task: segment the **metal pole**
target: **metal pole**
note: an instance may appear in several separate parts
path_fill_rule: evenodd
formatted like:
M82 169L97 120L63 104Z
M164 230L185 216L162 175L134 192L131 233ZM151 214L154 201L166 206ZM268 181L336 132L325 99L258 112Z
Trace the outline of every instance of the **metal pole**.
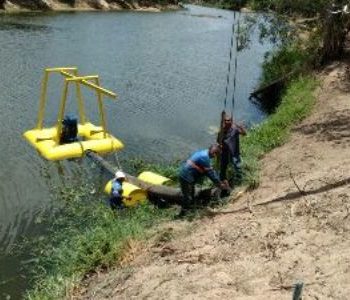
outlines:
M299 282L294 285L293 300L299 300L303 299L301 298L302 294L303 286L304 285L303 282Z
M60 73L65 76L72 80L77 80L81 81L82 84L99 91L103 94L112 98L116 98L117 96L116 94L91 82L87 81L87 79L93 79L99 76L95 75L78 77L76 77L68 72L62 71Z
M48 76L49 74L46 69L44 72L44 77L42 81L40 99L39 108L37 125L36 129L42 129L43 125L44 114L45 110L46 98L47 90Z
M51 72L62 72L62 70L72 71L76 71L78 69L75 67L67 67L65 68L49 68L45 69L44 73L44 77L42 82L40 98L39 107L38 118L37 125L36 129L42 129L43 125L46 101L47 93L47 88L49 76L50 71Z
M76 84L76 88L77 98L79 114L80 123L83 124L85 124L86 120L85 113L84 104L79 81L77 81ZM78 76L77 70L74 72L75 76Z
M62 121L64 116L65 106L67 98L68 92L68 85L69 81L65 80L64 83L63 91L62 95L61 100L59 111L56 128L57 128L56 141L58 144L60 140L60 136L62 128Z
M104 109L102 95L100 91L98 90L96 90L98 101L99 111L100 115L100 119L103 130L104 137L106 138L107 132L107 127L105 118L105 114ZM99 78L96 78L95 80L97 85L99 86Z

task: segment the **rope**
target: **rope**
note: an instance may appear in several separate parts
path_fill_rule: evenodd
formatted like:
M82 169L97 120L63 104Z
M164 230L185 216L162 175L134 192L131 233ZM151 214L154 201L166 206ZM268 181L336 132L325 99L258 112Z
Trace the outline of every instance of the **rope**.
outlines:
M235 30L235 26L236 12L234 12L234 20L232 24L232 32L230 46L229 58L227 75L226 80L225 96L224 103L224 109L226 109L227 103L228 89L230 82L231 65L232 57L232 53L233 45Z
M236 52L234 65L235 67L234 71L233 84L232 104L231 114L231 118L233 117L233 113L235 102L236 83L237 80L236 79L237 72L238 58L239 43L240 25L240 12L239 14L237 24L236 43Z
M115 153L114 151L114 156L117 166L118 170L123 171L123 169L120 162L117 150ZM114 143L113 138L112 136L112 144Z
M117 165L117 169L121 171L123 171L123 169L120 163L119 157L117 151L115 152L113 152L114 146L113 148L114 144L113 136L112 136L108 133L106 134L110 137L111 141L111 149L114 155L114 158Z
M224 110L226 110L227 105L228 91L230 84L230 80L231 68L233 52L234 42L235 33L236 17L236 10L234 13L234 19L232 25L232 32L230 46L229 60L228 65L226 81L225 95L224 104ZM231 116L232 118L235 101L235 96L236 84L237 80L236 79L238 60L237 61L239 45L240 22L240 14L239 12L237 23L237 29L235 45L236 46L235 53L234 63L233 74L233 93L231 102L232 104L231 112Z
M118 153L116 152L115 151L114 156L115 160L119 171L120 169L122 171L123 170L119 160Z

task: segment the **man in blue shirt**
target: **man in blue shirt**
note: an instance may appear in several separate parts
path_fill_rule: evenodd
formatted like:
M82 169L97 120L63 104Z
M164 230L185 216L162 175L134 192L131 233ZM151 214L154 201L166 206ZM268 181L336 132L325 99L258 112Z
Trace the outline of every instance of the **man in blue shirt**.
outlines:
M222 189L228 188L227 182L221 181L215 171L211 166L210 159L216 156L220 151L219 145L215 144L209 147L209 149L199 150L193 153L190 157L181 167L179 175L179 179L182 193L183 194L182 209L179 216L184 216L193 206L195 202L194 196L195 192L195 184L202 178L206 176L218 187Z

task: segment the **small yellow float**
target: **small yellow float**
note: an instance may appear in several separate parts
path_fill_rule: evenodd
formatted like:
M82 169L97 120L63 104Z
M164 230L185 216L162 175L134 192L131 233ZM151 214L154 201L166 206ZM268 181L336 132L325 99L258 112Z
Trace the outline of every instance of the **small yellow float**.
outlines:
M116 94L100 86L98 75L80 76L76 67L63 67L61 68L51 68L45 69L42 83L37 125L34 129L25 132L24 136L32 146L36 148L43 157L49 160L59 160L82 157L86 151L90 150L100 154L105 154L121 150L124 146L122 142L107 132L106 120L104 111L103 100L103 95L112 98L116 98ZM44 116L47 94L47 88L49 75L53 73L60 73L64 78L64 82L63 89L57 121L55 127L43 128ZM74 84L76 88L76 92L79 114L79 122L76 126L76 138L70 142L62 141L62 137L65 129L64 124L64 116L68 93L69 84ZM88 87L96 92L101 124L97 126L87 121L81 89L82 85Z
M138 179L139 179L145 182L156 185L162 185L170 183L171 181L170 179L161 175L149 171L145 171L141 173L140 173L138 177Z
M123 199L124 206L131 207L136 206L145 202L147 198L147 192L139 187L128 182L124 182L123 185L123 195L127 198ZM105 188L105 192L109 195L111 194L112 184L112 180L111 180L106 184Z
M123 202L125 206L130 207L136 206L145 202L147 198L147 191L139 187L128 182L123 182L123 195L126 197ZM145 182L156 185L162 185L170 182L171 180L158 174L146 171L139 174L137 178ZM112 184L112 179L106 185L104 191L109 195L111 194Z

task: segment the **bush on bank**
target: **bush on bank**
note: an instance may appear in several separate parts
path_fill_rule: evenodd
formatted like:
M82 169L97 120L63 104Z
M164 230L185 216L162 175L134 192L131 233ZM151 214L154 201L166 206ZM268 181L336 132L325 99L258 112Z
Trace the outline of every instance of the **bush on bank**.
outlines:
M294 73L296 75L306 69L309 63L310 59L310 55L308 51L303 50L300 46L296 44L291 44L293 45L284 46L276 52L272 53L265 61L263 65L263 70L261 80L261 86L272 82L277 79L281 78L286 75Z

